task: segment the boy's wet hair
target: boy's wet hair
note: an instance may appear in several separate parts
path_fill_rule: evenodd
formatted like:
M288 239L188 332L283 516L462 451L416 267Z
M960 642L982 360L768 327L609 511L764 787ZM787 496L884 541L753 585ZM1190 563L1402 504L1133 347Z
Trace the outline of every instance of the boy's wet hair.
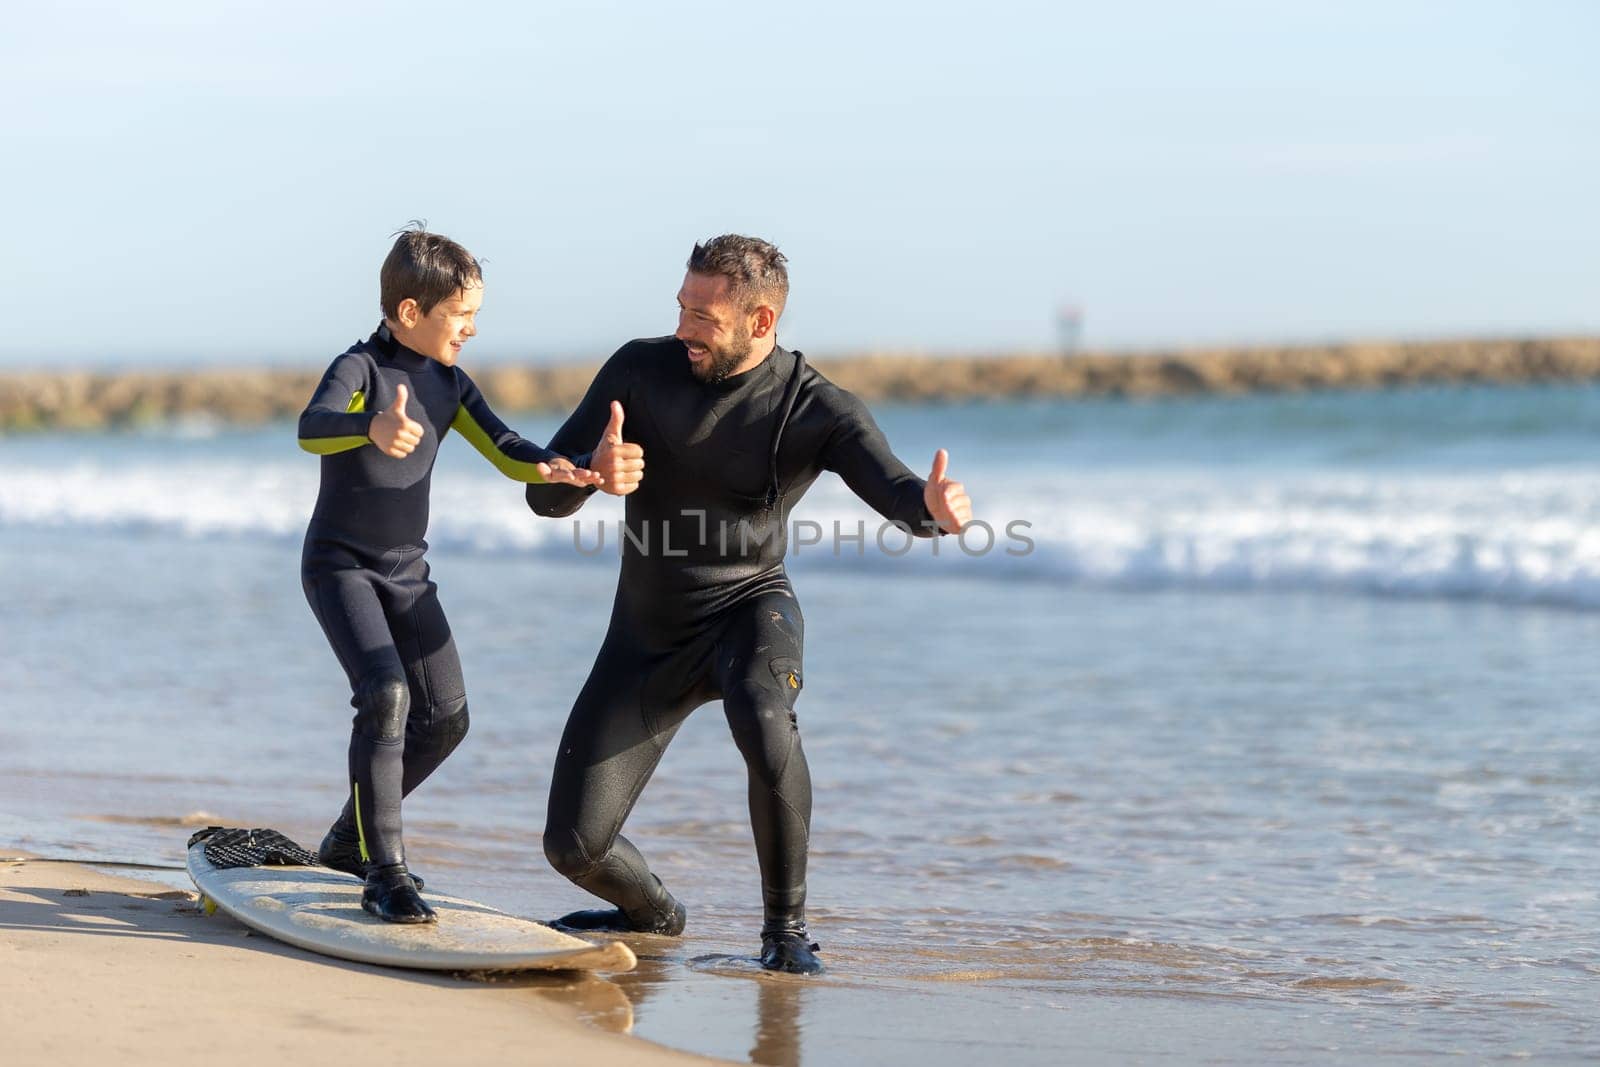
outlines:
M461 290L482 285L481 265L461 244L441 235L427 232L421 223L414 222L410 227L397 233L395 242L380 270L380 295L382 311L386 319L398 320L398 307L406 298L415 299L424 317L439 303Z
M748 313L764 303L781 315L788 293L786 258L774 245L758 238L728 233L696 244L687 262L688 271L699 274L724 276L730 280L732 297Z

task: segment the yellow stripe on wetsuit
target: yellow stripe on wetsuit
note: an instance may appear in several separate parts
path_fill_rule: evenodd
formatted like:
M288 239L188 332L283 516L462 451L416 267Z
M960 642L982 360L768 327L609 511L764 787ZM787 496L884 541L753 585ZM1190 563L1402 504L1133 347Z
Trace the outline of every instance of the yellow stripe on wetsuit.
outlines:
M352 781L353 795L353 805L358 835L358 849L360 861L364 864L369 864L371 859L367 845L361 814L359 783Z
M537 464L513 459L498 448L489 436L469 413L465 405L460 405L450 427L455 429L503 474L516 481L533 484L545 484L545 479L539 471Z
M331 455L358 448L370 442L370 438L363 436L344 436L328 438L299 438L299 445L305 451L320 455ZM366 395L364 390L356 390L347 405L346 414L365 413Z

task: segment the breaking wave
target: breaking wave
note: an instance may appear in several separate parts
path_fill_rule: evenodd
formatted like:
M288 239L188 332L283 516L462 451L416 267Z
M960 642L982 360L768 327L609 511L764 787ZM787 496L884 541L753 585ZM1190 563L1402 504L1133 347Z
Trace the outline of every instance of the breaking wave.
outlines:
M1368 594L1434 596L1600 608L1600 466L1380 473L1295 469L1209 472L1180 468L1018 470L1011 466L963 470L983 524L963 537L912 543L865 508L833 476L824 476L792 517L789 550L796 564L901 569L1115 587L1247 590L1318 590ZM315 464L191 458L176 462L85 460L65 465L13 463L0 471L0 527L162 532L193 538L252 537L299 540L317 490ZM574 520L540 520L527 511L516 485L465 467L435 476L430 542L437 547L485 553L537 553L603 560L615 554L622 508L616 500L597 496Z

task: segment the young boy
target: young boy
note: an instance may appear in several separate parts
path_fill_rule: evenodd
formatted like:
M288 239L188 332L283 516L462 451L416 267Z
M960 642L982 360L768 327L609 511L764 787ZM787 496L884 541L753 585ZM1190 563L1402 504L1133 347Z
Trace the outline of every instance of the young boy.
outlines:
M431 473L441 437L453 427L505 475L525 483L596 484L597 476L518 436L496 417L471 379L455 365L463 344L473 336L483 292L480 264L459 244L436 234L412 230L400 233L380 272L383 321L375 333L333 360L298 423L300 447L321 456L321 488L303 545L302 580L308 601L348 677L356 710L348 755L351 797L320 846L319 857L325 865L364 877L363 908L386 921L411 924L437 921L404 863L400 802L438 767L468 732L468 714L459 660L424 557Z

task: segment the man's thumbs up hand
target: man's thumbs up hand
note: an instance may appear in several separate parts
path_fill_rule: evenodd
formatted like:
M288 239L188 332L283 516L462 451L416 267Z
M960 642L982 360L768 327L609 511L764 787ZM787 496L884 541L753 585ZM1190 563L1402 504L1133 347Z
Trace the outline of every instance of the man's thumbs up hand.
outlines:
M931 516L946 533L958 533L972 518L972 506L963 484L949 479L947 475L949 458L946 450L940 448L935 455L931 472L924 489L924 502Z
M643 446L623 441L624 410L619 401L611 401L610 416L599 442L590 460L590 469L600 476L599 489L611 495L623 496L635 491L642 480L644 466Z

